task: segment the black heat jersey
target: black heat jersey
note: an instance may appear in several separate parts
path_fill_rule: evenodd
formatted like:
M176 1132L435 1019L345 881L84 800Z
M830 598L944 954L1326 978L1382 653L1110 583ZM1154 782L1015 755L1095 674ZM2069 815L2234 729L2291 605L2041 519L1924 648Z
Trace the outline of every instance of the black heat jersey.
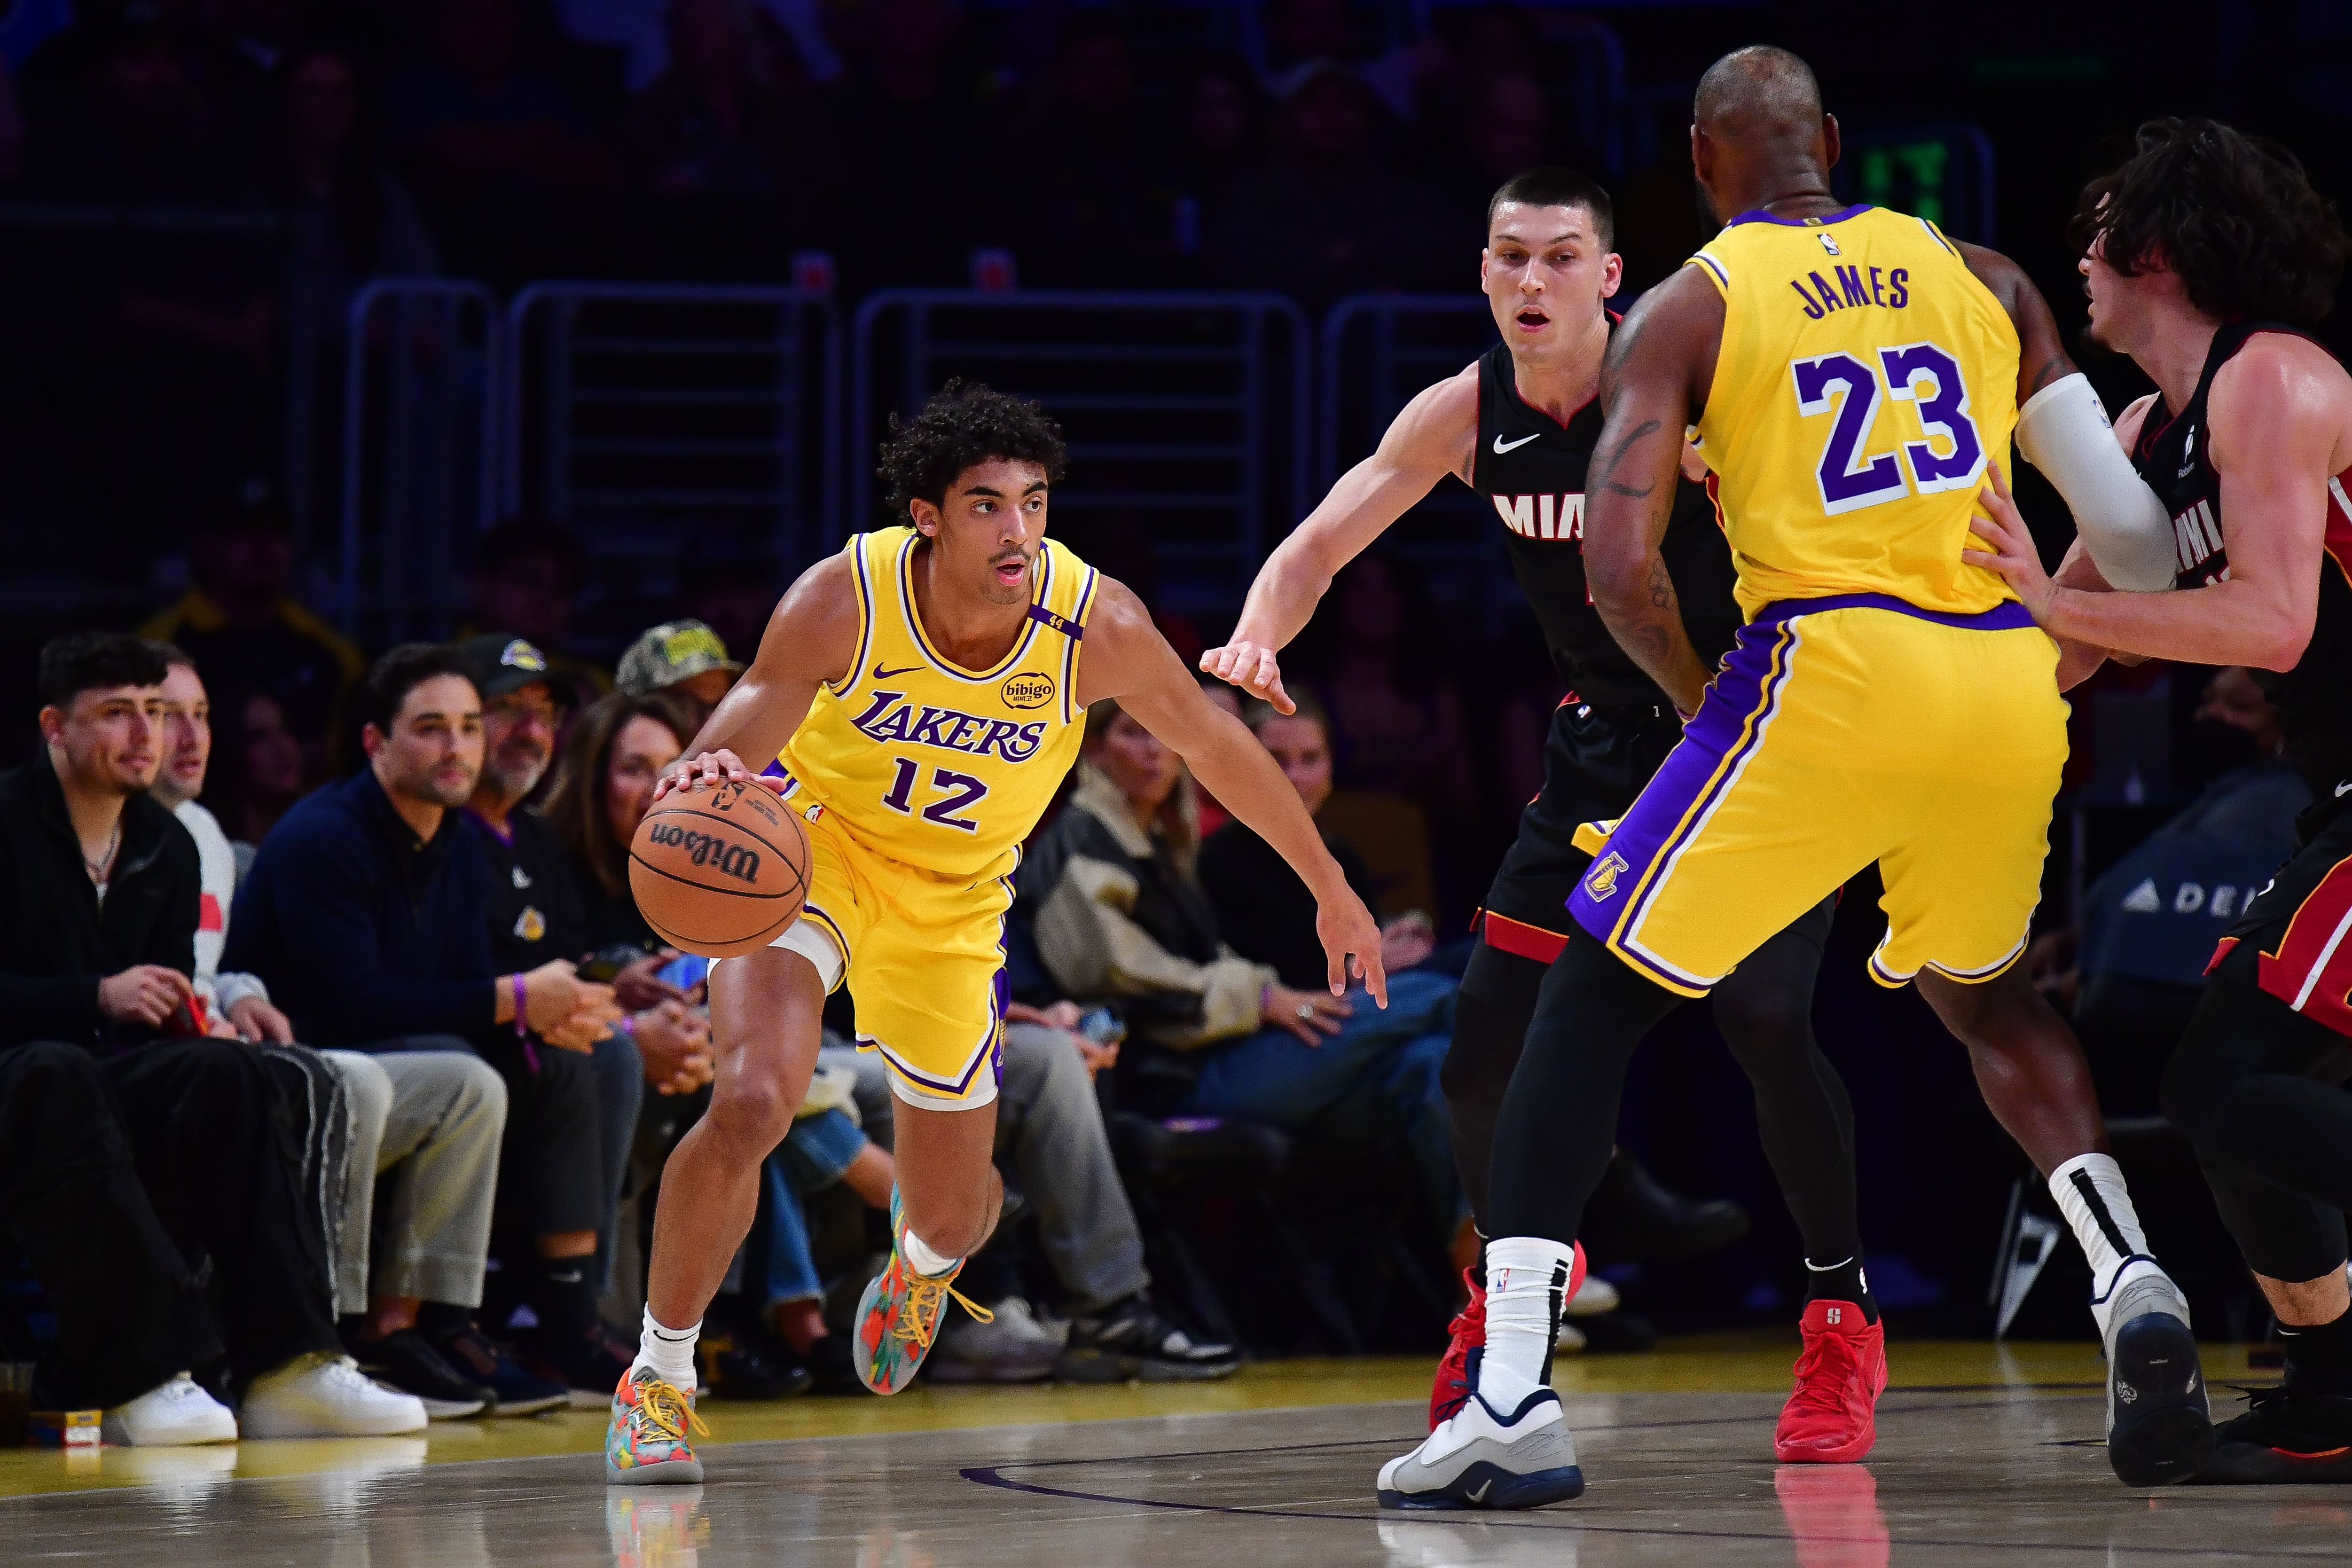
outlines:
M1584 702L1606 706L1665 706L1664 695L1616 643L1591 602L1581 550L1587 468L1604 422L1597 397L1578 410L1564 426L1520 399L1507 347L1499 343L1481 357L1477 445L1471 469L1471 487L1487 499L1499 516L1515 577L1530 603L1560 677ZM1677 494L1661 550L1697 654L1711 668L1730 647L1742 620L1733 596L1734 574L1727 547L1705 488L1677 478Z
M2310 642L2295 665L2286 672L2252 671L2281 713L2288 753L2321 801L2329 801L2336 784L2352 778L2352 468L2330 479L2317 616ZM2225 324L2217 331L2194 393L2185 408L2167 420L2161 402L2149 409L2132 453L2135 467L2165 504L2174 528L2179 588L2203 587L2224 580L2229 571L2221 528L2221 484L2208 458L2208 397L2216 372L2257 332L2280 331L2308 337L2294 328L2244 321Z

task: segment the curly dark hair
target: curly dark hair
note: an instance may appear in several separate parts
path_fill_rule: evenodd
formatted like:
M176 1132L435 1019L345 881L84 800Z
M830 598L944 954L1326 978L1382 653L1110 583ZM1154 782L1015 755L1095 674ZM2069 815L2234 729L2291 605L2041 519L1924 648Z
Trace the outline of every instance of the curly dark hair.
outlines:
M910 501L920 499L940 506L958 476L968 468L992 460L1029 461L1045 468L1048 485L1061 482L1066 468L1067 454L1059 426L1036 403L978 384L950 378L911 422L892 415L877 471L886 489L886 504L894 521L907 521Z
M2299 161L2285 148L2208 118L2151 120L2139 128L2131 157L2084 185L2068 228L2069 241L2084 253L2103 241L2105 263L2128 277L2161 267L2179 275L2194 307L2209 316L2275 321L2307 328L2328 314L2351 244L2334 205L2312 187Z

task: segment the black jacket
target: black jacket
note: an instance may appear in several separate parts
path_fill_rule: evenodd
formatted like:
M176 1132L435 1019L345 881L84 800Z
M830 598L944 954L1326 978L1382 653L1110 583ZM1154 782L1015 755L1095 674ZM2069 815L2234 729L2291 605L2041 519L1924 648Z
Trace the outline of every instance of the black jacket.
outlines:
M415 1034L450 1034L478 1041L493 1027L495 975L487 929L491 878L478 836L448 811L431 841L421 840L394 810L372 771L364 768L346 782L324 787L297 805L268 835L236 896L223 967L259 974L306 1044L359 1047Z
M1309 888L1276 850L1252 829L1235 818L1203 841L1198 858L1198 879L1214 910L1221 937L1244 957L1276 969L1286 987L1320 993L1327 985L1328 962L1317 928L1318 904ZM1326 832L1322 837L1350 886L1370 908L1374 905L1370 875L1353 847Z
M194 975L194 939L200 919L201 882L197 846L171 812L142 792L125 802L121 842L102 906L86 869L46 747L22 766L0 775L0 1045L46 1038L87 1044L142 1042L158 1037L149 1028L109 1023L99 1011L98 988L100 979L146 963Z

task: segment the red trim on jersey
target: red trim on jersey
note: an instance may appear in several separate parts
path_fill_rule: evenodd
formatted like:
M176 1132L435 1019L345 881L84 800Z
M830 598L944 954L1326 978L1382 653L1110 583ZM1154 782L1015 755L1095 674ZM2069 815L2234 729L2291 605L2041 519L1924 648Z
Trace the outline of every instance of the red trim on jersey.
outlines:
M2208 975L2213 973L2238 943L2241 939L2235 936L2226 936L2219 940L2216 948L2202 973Z
M2330 480L2323 549L2345 575L2347 586L2352 586L2352 468L2348 468Z
M1481 910L1479 918L1481 937L1486 942L1502 952L1546 964L1551 963L1564 948L1568 936L1488 910Z
M2287 1003L2291 1008L2340 1034L2352 1036L2352 860L2348 856L2330 868L2292 916L2277 951L2258 956L2258 982L2262 989Z

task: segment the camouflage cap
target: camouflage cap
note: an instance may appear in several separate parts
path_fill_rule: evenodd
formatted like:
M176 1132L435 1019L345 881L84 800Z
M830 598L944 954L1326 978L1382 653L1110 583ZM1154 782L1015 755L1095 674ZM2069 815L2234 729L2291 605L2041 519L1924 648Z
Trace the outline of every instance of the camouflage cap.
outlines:
M730 658L724 642L713 629L700 620L682 619L656 626L636 639L620 658L616 673L616 688L631 695L643 696L712 669L740 672L746 666Z

